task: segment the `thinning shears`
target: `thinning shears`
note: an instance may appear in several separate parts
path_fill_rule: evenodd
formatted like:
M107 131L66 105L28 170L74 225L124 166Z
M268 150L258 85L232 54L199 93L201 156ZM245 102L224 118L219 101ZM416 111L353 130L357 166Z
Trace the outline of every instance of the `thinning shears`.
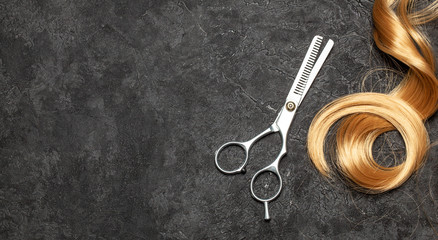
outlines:
M264 204L265 214L265 220L270 220L268 207L268 203L276 199L282 191L282 179L279 172L279 163L283 157L287 152L286 144L288 131L297 110L330 52L333 46L333 41L329 39L322 52L318 55L323 39L321 36L315 36L313 39L288 95L285 102L276 119L269 128L259 134L252 139L245 142L240 142L234 141L226 143L219 148L215 153L215 164L220 171L225 174L229 174L244 173L247 163L250 150L255 142L268 135L274 133L280 133L282 141L282 146L280 152L276 158L272 163L255 173L251 180L250 188L252 197ZM261 198L256 195L254 191L254 183L257 177L264 172L269 172L274 174L279 180L279 188L275 194L269 198ZM242 148L245 153L245 160L237 169L231 170L226 170L219 165L218 159L220 152L230 146L237 146Z

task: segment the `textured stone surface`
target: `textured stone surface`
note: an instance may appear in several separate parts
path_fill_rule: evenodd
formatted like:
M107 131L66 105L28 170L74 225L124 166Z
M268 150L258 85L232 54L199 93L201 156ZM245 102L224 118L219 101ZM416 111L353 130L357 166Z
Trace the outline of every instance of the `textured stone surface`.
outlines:
M381 62L381 55L372 47L371 28L371 1L294 0L190 1L161 0L87 1L19 1L13 0L0 2L0 163L0 239L170 239L396 239L406 238L429 239L438 236L438 168L437 147L432 148L424 168L399 189L381 195L368 195L356 192L339 181L328 182L319 175L306 156L305 141L308 127L314 115L321 107L337 97L360 90L360 82L366 71ZM255 147L246 175L224 176L214 166L214 152L224 141L248 139L272 123L290 87L310 41L316 33L335 40L335 47L296 117L288 138L288 154L280 164L285 186L280 197L270 205L272 222L263 222L263 206L250 197L249 180L255 171L270 161L278 149L279 138L269 137ZM432 142L438 138L438 120L436 115L427 122ZM436 22L425 27L438 50Z

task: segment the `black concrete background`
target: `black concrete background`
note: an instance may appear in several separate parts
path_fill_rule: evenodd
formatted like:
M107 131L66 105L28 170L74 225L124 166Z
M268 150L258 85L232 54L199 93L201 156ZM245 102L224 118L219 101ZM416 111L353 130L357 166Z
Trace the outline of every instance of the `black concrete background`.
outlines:
M295 0L287 1L265 0L220 1L192 0L57 1L53 0L23 1L0 1L0 85L0 154L1 158L0 183L0 238L5 239L429 239L437 238L438 220L438 168L437 147L433 147L424 168L399 189L381 195L368 195L357 192L338 181L327 182L318 174L306 155L305 141L310 121L321 107L339 96L359 91L362 78L370 67L381 66L382 57L372 45L371 30L372 1L358 0ZM263 206L251 198L248 185L252 174L270 161L278 150L279 138L269 137L255 147L246 175L227 176L218 172L214 165L214 152L224 141L248 139L267 127L274 119L285 98L311 39L316 34L332 38L335 46L297 115L288 137L288 154L280 164L285 186L281 196L270 205L272 222L263 222ZM438 120L435 116L427 122L431 140L438 140ZM437 51L438 33L435 22L425 27Z

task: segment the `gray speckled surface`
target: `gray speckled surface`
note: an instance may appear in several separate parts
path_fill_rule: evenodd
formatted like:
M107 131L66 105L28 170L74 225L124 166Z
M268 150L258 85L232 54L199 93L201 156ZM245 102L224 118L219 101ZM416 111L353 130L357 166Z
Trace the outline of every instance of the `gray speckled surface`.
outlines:
M338 181L329 183L318 174L306 156L305 141L308 127L314 115L323 105L340 96L359 91L361 78L370 67L379 65L380 55L372 48L371 29L371 1L326 0L164 1L87 1L0 1L0 163L0 239L327 239L430 239L438 236L438 168L437 147L433 147L424 168L399 189L375 196L358 193ZM275 155L279 139L272 137L257 145L252 153L253 158L246 175L224 176L214 167L214 151L225 141L250 138L270 124L284 100L310 41L316 33L335 40L335 47L309 93L294 122L288 138L288 154L280 164L285 187L280 197L270 205L272 222L263 222L263 206L250 197L249 182L253 173ZM431 140L438 140L438 120L436 115L427 122ZM436 50L438 33L435 22L426 27Z

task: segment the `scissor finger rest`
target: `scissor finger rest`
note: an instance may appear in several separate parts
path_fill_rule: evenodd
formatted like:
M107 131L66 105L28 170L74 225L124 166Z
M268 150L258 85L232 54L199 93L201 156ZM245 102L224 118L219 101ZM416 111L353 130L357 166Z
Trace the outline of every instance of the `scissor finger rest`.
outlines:
M216 166L221 172L225 174L230 174L243 173L247 170L245 168L247 164L249 152L250 145L248 143L242 142L228 142L221 146L215 153L215 162ZM228 147L232 147L230 146L237 146L243 149L245 153L245 158L242 164L237 168L233 170L226 170L219 165L219 160L218 160L220 153L221 152Z
M252 196L257 200L264 203L265 211L265 220L270 220L269 210L268 207L268 203L274 200L280 195L282 188L282 179L279 173L278 168L278 164L277 166L275 161L274 163L258 171L253 177L251 181L250 187ZM272 197L268 198L262 198L256 195L254 189L254 183L257 178L263 173L267 173L265 172L272 173L277 177L277 178L279 182L279 187L275 194Z

